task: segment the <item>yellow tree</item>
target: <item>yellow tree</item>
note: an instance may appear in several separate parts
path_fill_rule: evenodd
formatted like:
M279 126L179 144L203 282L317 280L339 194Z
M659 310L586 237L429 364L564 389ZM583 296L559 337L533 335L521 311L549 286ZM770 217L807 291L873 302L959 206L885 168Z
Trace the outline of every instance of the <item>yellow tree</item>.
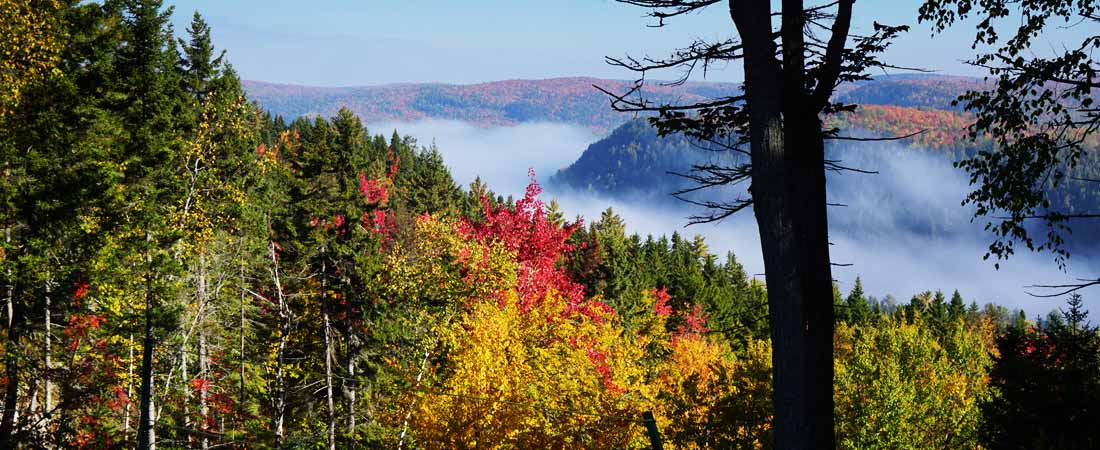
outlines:
M59 74L57 67L63 45L63 38L58 16L62 6L59 0L0 0L0 119L11 113L19 104L25 88L37 80Z
M990 365L992 327L989 323L967 324L961 318L947 325L942 337L938 337L935 329L918 315L911 322L901 318L886 318L873 326L837 325L835 370L837 374L835 388L838 447L850 449L866 449L979 448L977 430L981 416L979 405L991 396L986 375Z

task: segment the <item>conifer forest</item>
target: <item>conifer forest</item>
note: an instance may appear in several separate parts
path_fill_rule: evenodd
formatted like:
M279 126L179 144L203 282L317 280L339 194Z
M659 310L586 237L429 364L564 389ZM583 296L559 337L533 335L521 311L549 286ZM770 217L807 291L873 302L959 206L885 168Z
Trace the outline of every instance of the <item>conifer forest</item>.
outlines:
M203 11L161 0L0 0L0 449L1100 449L1100 330L1087 307L1100 293L1100 272L1070 271L1093 256L1100 233L1100 1L927 0L910 2L905 26L875 18L869 1L619 0L589 6L623 11L681 48L662 58L662 49L605 47L599 64L619 70L619 80L572 78L468 84L395 84L358 90L245 81ZM839 235L906 230L932 242L953 242L953 226L979 227L982 250L965 255L965 264L989 271L1035 255L1060 278L1013 280L1023 300L1013 303L898 267L895 275L928 286L915 291L882 290L890 281L857 275L867 261L831 259ZM532 161L510 169L527 187L517 190L457 174L455 166L482 162L447 149L448 141L381 126L417 119L462 120L476 130L543 122L577 124L600 139L555 174ZM945 161L967 188L948 208L969 208L962 222L915 207L902 223L847 211L831 194L873 192L885 174L855 185L826 174L867 172L849 164L854 146L886 144ZM877 75L922 65L888 49L904 33L954 37L985 76ZM677 42L664 26L705 14L718 17L730 41ZM751 257L696 232L728 220L747 220L755 240ZM624 202L676 224L661 233L646 232L618 206ZM1033 52L1068 26L1079 27L1052 56ZM688 80L707 68L739 74L738 83ZM602 201L595 215L571 209L564 193ZM671 67L684 70L680 81L650 75ZM896 239L899 253L924 245ZM488 148L502 159L514 149ZM376 61L378 72L400 68Z

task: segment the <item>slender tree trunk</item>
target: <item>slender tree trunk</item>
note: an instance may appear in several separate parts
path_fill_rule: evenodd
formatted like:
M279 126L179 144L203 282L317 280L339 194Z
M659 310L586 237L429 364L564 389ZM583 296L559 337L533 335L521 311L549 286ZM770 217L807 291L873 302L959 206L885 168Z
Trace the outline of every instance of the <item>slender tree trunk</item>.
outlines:
M345 303L345 327L346 349L346 373L343 383L347 404L347 436L353 436L356 425L355 407L356 403L355 357L357 350L354 337L353 316L353 309L351 300L345 291L344 295ZM354 439L350 439L348 444L354 449Z
M6 269L6 294L5 296L7 324L9 331L13 323L13 314L14 310L13 305L13 300L14 286L12 276L12 271L10 263L8 263ZM5 242L10 248L11 236L11 229L9 225L5 227Z
M765 267L773 348L775 449L835 449L832 389L833 370L832 357L832 279L829 259L825 191L824 154L820 124L805 95L803 27L804 21L802 1L783 0L783 66L779 66L771 27L770 2L732 0L731 14L744 44L746 92L750 121L754 212L758 223Z
M131 408L131 399L133 399L133 383L134 339L133 334L131 331L128 341L128 350L129 354L128 358L127 377L127 398L128 400L125 405L124 422L124 435L128 435L130 430Z
M50 380L52 369L52 362L51 358L52 348L52 323L51 300L51 287L52 281L48 273L44 288L45 293L44 300L44 326L45 330L44 343L44 362L45 366L44 387L43 407L44 417L42 424L43 430L48 430L50 424L50 420L52 405L52 384Z
M0 448L12 448L14 444L15 423L17 419L18 397L20 382L17 357L22 328L20 324L21 318L20 308L14 306L9 316L10 324L8 328L8 337L5 352L5 376L7 380L4 402L4 409L2 419L0 419Z
M238 410L238 417L243 417L243 413L246 401L245 382L245 363L246 359L245 350L245 330L246 326L245 307L246 301L245 266L243 258L240 262L239 275L240 280L239 297L239 350L239 362L238 373L239 377Z
M191 397L191 388L189 385L188 354L188 349L189 339L185 336L179 347L180 365L180 373L179 380L183 395L183 402L177 413L180 423L178 440L184 442L190 448L190 440L191 418L189 413ZM167 383L164 392L169 392ZM194 318L197 322L198 317Z
M404 440L407 434L409 422L411 419L415 405L415 396L414 396L402 424L402 430L400 434L397 449L402 450ZM414 383L414 391L419 388L422 378L426 371L430 350L424 352L420 369Z
M199 392L200 400L200 421L198 428L201 433L200 442L200 449L205 450L209 449L208 435L208 416L209 412L208 403L208 390L205 383ZM209 384L209 371L208 348L205 330L201 330L199 334L199 377Z
M422 379L428 369L428 361L431 349L435 348L439 342L439 336L436 336L431 347L425 351L421 363L414 385L413 390L419 389ZM397 449L401 450L405 438L407 434L408 426L412 416L416 403L416 396L411 400L402 425L402 430L400 434ZM451 310L443 322L445 326L449 326L455 314L456 310Z
M279 328L279 336L276 367L276 395L274 411L274 417L276 440L276 448L282 448L285 441L284 419L286 404L286 392L284 374L286 347L288 337L290 320L290 311L284 295L279 272L278 258L276 253L274 241L271 241L269 246L272 263L271 271L278 302L280 323Z
M327 257L325 247L321 247L321 301L323 321L323 328L325 348L324 352L326 404L328 417L327 422L327 436L328 450L335 450L335 412L333 394L332 372L333 350L332 336L327 291Z
M153 360L154 340L152 311L154 306L154 278L151 253L148 247L145 251L146 272L145 279L145 299L143 349L141 372L140 402L139 409L138 450L151 450L155 448L155 412L153 408ZM152 235L146 230L146 246L152 246Z

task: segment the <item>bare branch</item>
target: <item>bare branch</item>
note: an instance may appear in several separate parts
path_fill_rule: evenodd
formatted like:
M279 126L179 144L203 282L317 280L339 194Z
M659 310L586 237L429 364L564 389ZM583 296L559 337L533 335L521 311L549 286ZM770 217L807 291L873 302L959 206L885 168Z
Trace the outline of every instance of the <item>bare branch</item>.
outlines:
M829 40L816 87L811 99L816 110L826 104L834 89L841 73L846 41L848 36L851 20L853 0L839 0L838 9L831 31L831 36Z
M1078 279L1079 283L1055 285L1036 285L1026 286L1026 288L1039 289L1054 289L1058 290L1057 292L1048 294L1037 294L1030 292L1026 292L1031 296L1041 298L1046 298L1059 297L1093 286L1100 285L1100 279Z
M925 129L921 129L921 130L908 134L900 136L884 137L863 137L841 136L825 136L824 139L829 140L862 141L863 142L890 141L896 141L911 138L923 134L928 131Z
M723 0L616 0L616 2L648 8L654 10L647 14L651 17L658 19L658 23L652 27L663 27L665 19L690 13L721 2Z

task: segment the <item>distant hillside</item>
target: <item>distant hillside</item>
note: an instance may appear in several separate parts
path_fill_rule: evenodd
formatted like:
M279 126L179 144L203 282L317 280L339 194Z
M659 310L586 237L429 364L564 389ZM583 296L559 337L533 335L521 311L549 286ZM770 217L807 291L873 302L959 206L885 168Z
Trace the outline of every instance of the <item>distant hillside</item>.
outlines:
M969 77L938 75L896 75L877 78L873 80L847 84L838 87L834 96L837 100L849 103L868 105L885 105L952 110L961 110L961 108L951 106L952 101L967 90L981 90L987 86L981 79Z
M728 156L706 151L683 136L659 137L655 129L644 120L635 119L612 131L608 136L590 145L574 163L551 177L549 183L554 186L584 192L616 197L653 196L664 196L690 185L686 179L668 173L687 173L694 164L710 161L717 162L718 158Z
M324 88L274 84L250 81L244 83L249 96L273 113L289 118L305 115L331 116L345 105L369 123L387 121L412 121L432 118L463 121L485 126L512 125L529 122L552 122L576 124L596 129L609 130L629 120L631 115L612 111L607 96L595 89L593 84L615 92L624 92L630 88L632 82L591 78L556 78L543 80L512 80L466 85L432 84L402 84L364 87ZM731 83L688 83L678 87L647 87L646 94L656 101L698 101L718 96L737 95L740 85Z
M459 120L485 126L513 125L530 122L554 122L574 124L604 131L608 131L630 120L634 115L611 111L607 96L592 87L597 85L614 92L626 92L633 83L628 81L578 77L538 80L512 80L466 85L436 84L400 84L362 87L328 88L275 84L245 80L244 85L250 97L275 114L290 118L306 115L330 116L346 106L369 123L431 119ZM952 109L950 101L969 88L980 86L980 81L972 78L944 76L892 76L843 86L838 91L836 99L855 103L943 109ZM644 93L651 101L685 103L738 94L741 85L733 83L690 82L678 87L649 86Z
M870 233L883 230L906 230L928 237L942 237L969 229L970 215L960 212L959 203L969 190L964 174L951 167L952 162L973 154L977 146L965 139L963 128L967 118L959 113L934 109L868 105L857 112L834 118L830 123L858 136L900 135L923 129L928 131L907 141L869 143L865 142L831 141L826 146L826 157L850 167L879 171L878 175L829 174L830 201L856 205L830 220L831 225L852 232ZM704 161L733 165L734 154L710 152L681 136L659 137L646 120L634 120L614 130L606 137L590 145L575 162L552 177L548 186L559 192L570 191L630 201L676 202L670 193L692 186L690 181L669 173L688 173L693 165ZM1071 213L1093 213L1100 202L1100 184L1081 179L1100 179L1100 151L1084 154L1079 165L1059 187L1051 192L1052 208ZM1073 239L1068 247L1076 251L1095 252L1094 242L1100 238L1100 221L1074 223ZM690 195L694 200L731 199L748 187L744 185L729 192L701 191Z

